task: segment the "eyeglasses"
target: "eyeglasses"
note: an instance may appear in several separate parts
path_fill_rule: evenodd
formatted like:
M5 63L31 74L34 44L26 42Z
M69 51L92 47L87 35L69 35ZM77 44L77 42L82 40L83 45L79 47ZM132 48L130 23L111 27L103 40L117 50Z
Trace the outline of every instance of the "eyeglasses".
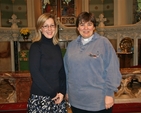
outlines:
M47 29L51 28L51 29L55 28L55 25L51 24L53 25L49 25L41 26L45 29Z

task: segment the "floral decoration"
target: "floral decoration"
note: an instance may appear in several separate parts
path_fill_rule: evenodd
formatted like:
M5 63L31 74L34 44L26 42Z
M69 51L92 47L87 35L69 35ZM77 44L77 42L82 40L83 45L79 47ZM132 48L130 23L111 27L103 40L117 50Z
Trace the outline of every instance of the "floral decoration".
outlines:
M30 34L30 32L28 28L23 28L20 30L20 34L23 36L29 36Z

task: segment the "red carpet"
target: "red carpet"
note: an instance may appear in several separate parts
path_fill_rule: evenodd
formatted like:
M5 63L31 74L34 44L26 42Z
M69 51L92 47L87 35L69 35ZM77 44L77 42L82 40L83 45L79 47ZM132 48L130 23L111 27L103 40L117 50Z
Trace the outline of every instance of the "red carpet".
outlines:
M27 105L27 103L12 103L8 104L0 104L0 113L26 113Z
M141 103L123 103L121 104L115 104L113 108L113 112L111 113L124 113L137 112L141 112ZM0 104L0 113L26 113L27 105L27 103L13 103L9 104Z

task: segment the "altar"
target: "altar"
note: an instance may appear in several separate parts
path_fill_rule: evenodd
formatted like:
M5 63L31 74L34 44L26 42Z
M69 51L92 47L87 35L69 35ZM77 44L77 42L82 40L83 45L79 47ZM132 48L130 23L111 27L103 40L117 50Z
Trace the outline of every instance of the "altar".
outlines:
M30 93L30 88L32 81L30 73L27 71L22 71L18 72L1 72L0 75L0 92L1 90L0 97L0 112L3 112L14 111L14 113L19 112L26 113L27 105L27 101L29 97ZM122 113L137 112L141 112L141 68L121 68L120 70L122 74L122 79L121 84L118 89L118 90L115 94L115 104L113 108L113 113Z
M122 78L121 83L118 90L115 94L115 103L113 111L113 113L124 113L137 112L141 112L141 68L121 68L121 70Z

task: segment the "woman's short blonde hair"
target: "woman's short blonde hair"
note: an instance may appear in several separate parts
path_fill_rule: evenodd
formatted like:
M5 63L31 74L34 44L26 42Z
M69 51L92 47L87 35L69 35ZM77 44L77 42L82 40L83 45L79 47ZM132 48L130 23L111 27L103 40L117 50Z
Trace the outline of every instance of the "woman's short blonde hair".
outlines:
M52 18L54 22L56 29L55 33L53 37L53 43L55 46L58 42L58 38L57 34L58 30L57 24L55 18L56 17L52 14L48 13L42 13L44 14L40 15L37 21L36 28L36 36L37 37L33 38L33 42L38 41L41 39L41 30L40 30L44 24L47 19Z

